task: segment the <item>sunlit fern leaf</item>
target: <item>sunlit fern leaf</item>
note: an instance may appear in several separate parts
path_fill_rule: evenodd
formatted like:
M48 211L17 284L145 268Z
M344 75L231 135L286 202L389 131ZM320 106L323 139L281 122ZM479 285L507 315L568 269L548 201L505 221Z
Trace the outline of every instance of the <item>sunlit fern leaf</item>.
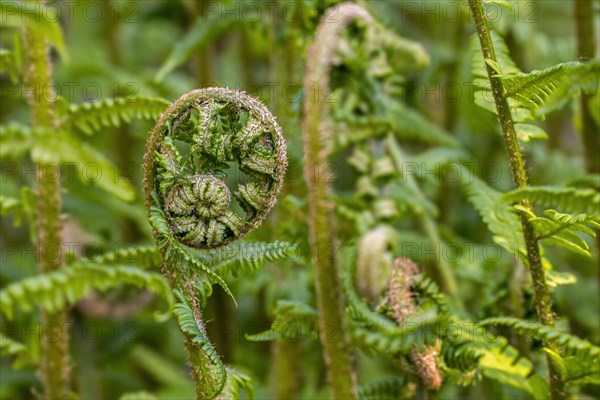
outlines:
M568 355L564 357L552 350L545 347L543 350L554 362L561 377L566 383L580 385L600 385L600 358L598 356L582 360L581 357Z
M222 362L220 357L210 342L206 334L204 327L198 324L189 305L184 302L180 302L175 305L173 312L176 317L181 330L194 345L197 351L197 354L190 354L193 369L198 369L199 376L205 378L206 382L201 383L206 386L201 389L206 395L208 399L212 399L219 395L225 386L227 379L227 372ZM184 301L183 296L179 296L180 300Z
M52 7L40 7L33 3L11 2L0 2L0 13L2 16L2 25L5 26L19 28L24 27L44 33L45 37L54 45L59 52L63 60L68 60L68 55L67 50L64 42L61 28L58 22L57 9Z
M90 135L98 131L103 127L120 126L123 121L128 123L135 119L154 119L158 117L170 103L166 100L159 98L142 97L137 96L128 98L106 99L91 103L73 104L69 106L68 114L61 119L61 126L66 127L75 126Z
M272 262L280 260L293 260L297 252L297 248L295 244L284 242L261 243L257 242L253 243L237 242L222 248L218 248L206 253L207 258L205 261L214 271L223 276L230 273L236 276L241 273L254 273L263 267L266 262Z
M494 234L494 241L501 246L510 252L524 249L524 243L521 224L514 208L507 204L499 203L502 197L502 193L492 188L479 178L473 176L465 171L461 176L466 177L463 181L469 200L475 207L490 231ZM523 258L525 254L519 253Z
M226 367L227 375L227 379L224 387L218 398L224 400L239 400L243 397L239 394L243 390L246 396L243 399L253 400L255 398L252 383L252 379L246 374L230 367Z
M405 378L395 377L394 378L390 378L374 381L361 386L358 390L358 396L360 400L395 400L408 397L409 392Z
M310 337L318 341L318 314L316 309L305 303L298 301L293 301L279 300L274 311L275 315L275 319L270 329L266 331L256 334L246 334L246 338L251 341L295 340L299 337Z
M31 347L10 338L1 333L0 334L0 356L5 357L15 357L12 364L13 368L21 368L28 365L34 365L37 361L37 355L32 351Z
M600 347L594 345L586 340L581 339L575 336L541 324L537 322L529 321L511 317L497 317L483 320L478 323L481 327L496 326L501 326L510 328L515 330L515 332L521 335L555 344L559 346L564 350L565 354L578 356L581 360L589 358L594 358L598 359L600 356Z
M514 190L501 195L500 200L505 203L515 203L526 199L534 203L550 207L555 207L563 211L577 213L581 212L600 217L600 192L593 189L580 189L568 187L537 186L539 187L526 187Z
M125 201L132 201L135 196L134 190L129 182L118 174L119 169L100 152L95 149L89 144L82 141L67 131L58 131L35 136L35 141L31 153L31 158L37 163L42 165L56 163L67 166L72 166L81 180L85 183L92 182L104 190Z
M36 307L42 306L50 312L55 312L75 303L84 298L93 290L104 291L124 284L128 284L157 293L168 302L168 311L156 314L157 319L164 319L168 317L174 304L174 299L166 279L161 274L143 271L137 268L128 266L117 266L109 267L97 264L78 263L47 274L29 277L17 282L11 283L0 291L0 304L2 313L9 319L14 318L14 309L19 308L30 312Z
M30 151L34 144L35 138L36 136L50 133L38 128L32 131L31 127L21 124L12 122L7 125L0 125L0 157L3 161L7 159L14 160L18 160Z
M530 221L534 227L537 238L546 244L562 246L572 251L591 258L589 246L583 238L578 235L579 231L593 237L597 236L591 228L600 229L600 216L594 216L586 214L581 214L573 215L560 213L554 210L547 210L543 213L549 218L539 217L532 218Z
M440 328L439 333L442 337L443 345L450 347L443 351L450 352L460 351L470 353L468 357L472 362L474 358L478 358L478 371L485 377L530 393L535 399L546 399L548 394L548 385L540 375L536 374L530 361L520 356L518 350L509 344L506 338L500 336L495 337L484 329L471 322L455 319ZM453 364L455 368L459 364ZM468 364L463 366L468 368Z
M584 63L580 62L570 62L558 64L550 68L539 71L533 71L529 73L502 74L502 80L507 97L515 99L517 107L526 107L535 113L539 110L542 114L556 109L582 90L591 94L598 90L600 71L600 59Z
M190 58L196 51L228 31L234 26L244 23L245 18L226 17L221 13L214 13L210 15L200 17L192 29L180 40L176 43L168 57L161 67L155 77L155 81L161 81L167 74Z

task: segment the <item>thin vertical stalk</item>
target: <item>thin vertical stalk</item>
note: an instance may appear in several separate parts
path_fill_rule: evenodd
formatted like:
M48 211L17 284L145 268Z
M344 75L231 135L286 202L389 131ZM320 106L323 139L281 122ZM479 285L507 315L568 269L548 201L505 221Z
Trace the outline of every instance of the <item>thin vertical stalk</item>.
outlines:
M334 229L333 203L330 185L332 175L328 165L328 143L330 132L322 119L327 113L326 97L329 92L329 75L331 68L333 55L339 42L341 33L348 25L357 20L372 22L372 17L363 7L350 3L342 3L324 16L318 28L315 39L308 52L307 61L307 70L304 81L304 92L305 98L303 128L304 152L304 173L308 188L309 220L309 230L313 260L316 272L316 290L319 315L319 332L324 352L324 358L331 387L331 397L337 399L347 399L356 398L356 378L352 365L352 357L347 335L344 317L344 299L340 289L337 262L338 243Z
M596 57L596 33L594 27L594 13L592 0L578 0L574 2L577 33L577 56L582 61L590 60ZM587 169L591 173L600 173L600 136L598 133L600 128L592 116L589 107L590 95L582 92L580 100L583 130L583 138L585 145Z
M61 184L60 174L55 165L36 165L36 209L35 220L38 236L36 246L39 271L43 274L57 270L63 266L62 249L61 196L60 192ZM43 32L31 29L24 29L24 40L26 51L27 67L25 73L25 81L27 89L27 99L32 111L32 125L46 130L50 135L56 124L56 118L54 102L55 98L52 82L52 66L49 55L49 44ZM41 308L41 319L43 330L41 359L39 364L38 373L43 385L45 399L63 399L68 397L70 366L69 358L68 333L66 328L67 314L65 310L52 314ZM43 5L46 1L40 0L39 3Z
M580 60L585 61L590 60L596 57L597 50L596 35L594 24L594 8L592 0L579 0L574 2L577 34L577 55ZM582 91L580 99L580 103L582 122L582 132L586 158L587 169L589 173L600 174L600 127L597 122L593 118L589 108L591 97L590 95ZM600 254L600 232L598 232L596 238L597 249ZM600 286L600 275L598 275L598 282Z
M533 211L529 201L522 201L521 206L525 209L520 214L527 254L528 264L534 287L534 302L538 319L546 326L554 327L554 315L552 311L552 301L547 283L545 279L545 272L542 265L539 244L532 226L529 221L528 212ZM508 154L510 168L515 186L519 188L528 186L528 181L522 155L519 146L510 109L504 91L502 82L493 69L486 62L486 68L497 110L498 118L502 128L504 141ZM485 18L483 6L480 0L469 0L469 4L481 46L484 58L496 62L497 60L489 28ZM548 356L548 362L551 393L553 399L561 399L566 398L564 384L552 359ZM556 351L555 346L549 343L545 343L546 347Z

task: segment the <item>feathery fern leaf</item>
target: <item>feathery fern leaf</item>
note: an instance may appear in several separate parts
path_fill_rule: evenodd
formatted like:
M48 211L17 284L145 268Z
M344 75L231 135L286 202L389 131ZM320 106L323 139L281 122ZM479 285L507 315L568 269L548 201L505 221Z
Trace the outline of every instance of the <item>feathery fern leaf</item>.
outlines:
M82 261L106 265L134 265L140 268L152 270L158 269L161 263L161 258L158 249L154 246L137 246L133 247L124 248L109 252L103 254L89 259L83 259Z
M532 202L551 207L555 207L564 211L576 213L580 212L600 217L600 194L597 190L591 189L580 189L569 187L564 188L547 186L537 187L525 187L511 191L501 195L500 200L505 203L516 203L526 199Z
M408 397L408 392L405 380L397 377L385 379L372 382L362 386L358 390L358 396L360 400L395 400Z
M256 341L289 340L305 336L318 340L318 315L316 309L305 303L297 301L287 301L281 300L277 302L275 310L275 320L269 330L257 334L245 335L247 340Z
M547 210L543 212L549 218L535 217L530 220L535 229L537 238L547 244L561 246L575 252L591 258L589 246L585 240L578 235L578 232L584 233L592 237L596 236L595 232L590 228L600 229L600 216L593 216L585 214L581 214L573 215L560 213L554 210Z
M168 304L168 310L164 313L157 313L156 318L160 320L168 317L174 305L174 299L166 279L158 273L146 272L134 267L124 266L105 267L107 266L85 263L79 263L47 274L34 276L10 284L0 291L0 304L2 313L9 319L13 318L15 308L20 308L26 311L30 311L36 306L42 306L51 313L63 309L68 305L75 303L88 295L92 289L103 291L124 284L129 284L155 292L166 300Z
M589 342L572 335L541 324L536 322L510 317L497 317L483 320L478 323L481 327L494 326L502 326L514 329L519 334L548 342L555 343L563 348L569 354L577 355L582 358L596 358L600 357L600 347L596 346Z
M193 369L199 369L199 375L208 381L203 384L211 385L209 393L208 398L213 399L222 392L227 380L227 372L218 354L210 342L203 326L198 324L189 305L185 303L182 295L180 297L181 302L176 304L173 312L176 317L181 330L194 345L199 353L190 355Z
M229 272L236 276L242 273L254 273L263 267L266 262L271 262L279 260L293 259L296 254L297 248L295 244L285 242L261 243L257 242L251 243L237 242L225 247L208 252L206 263L216 272L222 276Z
M572 62L562 63L541 71L533 71L529 73L502 74L502 80L507 97L515 99L517 107L525 107L536 113L539 109L544 113L556 109L567 100L578 94L580 90L591 93L598 89L600 69L600 60L594 60L586 63L578 62Z
M166 100L160 98L140 97L136 96L127 98L107 99L91 103L71 104L67 114L61 121L61 126L66 127L75 126L87 134L91 135L103 127L120 126L123 120L128 124L133 118L144 119L154 119L158 117L170 103Z

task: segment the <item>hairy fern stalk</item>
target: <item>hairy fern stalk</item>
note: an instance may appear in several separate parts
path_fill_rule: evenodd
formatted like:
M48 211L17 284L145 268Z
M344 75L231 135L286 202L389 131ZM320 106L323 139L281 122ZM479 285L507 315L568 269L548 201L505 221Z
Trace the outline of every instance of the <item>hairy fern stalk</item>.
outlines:
M62 255L61 192L61 179L55 168L48 168L43 164L36 164L36 210L35 223L38 234L39 268L41 274L51 273L61 268L63 264ZM42 358L39 368L39 373L44 389L44 397L51 399L66 398L69 392L70 381L69 333L67 328L68 318L65 308L51 312L42 307L42 326L54 329L42 336ZM56 127L57 121L54 100L56 93L46 94L40 93L41 88L51 87L53 70L49 55L49 47L45 34L39 31L25 28L24 33L27 60L29 65L25 78L28 89L28 102L32 110L32 125L48 130L47 135ZM59 249L53 255L49 249ZM40 0L39 4L44 5L46 1Z
M160 117L148 140L144 163L146 203L157 243L163 257L163 269L180 301L176 308L176 315L183 334L198 399L215 398L225 389L228 379L228 373L207 337L202 315L202 307L210 293L211 283L219 283L231 295L214 264L206 264L190 252L191 247L219 256L218 248L237 241L260 224L275 204L277 195L281 188L287 164L285 143L279 126L263 104L244 93L220 88L208 88L189 92L173 103ZM232 182L236 190L232 193L225 178L230 165L236 164L247 179L243 182Z

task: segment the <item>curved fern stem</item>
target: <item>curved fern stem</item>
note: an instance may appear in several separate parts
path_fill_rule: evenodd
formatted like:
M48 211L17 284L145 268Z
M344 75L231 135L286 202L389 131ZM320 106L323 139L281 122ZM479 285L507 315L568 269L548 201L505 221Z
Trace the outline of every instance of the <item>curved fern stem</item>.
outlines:
M528 180L521 151L519 146L512 116L501 79L487 61L497 63L496 53L487 22L484 9L480 0L469 0L469 4L486 64L486 69L497 110L498 118L502 128L505 145L507 149L510 167L514 183L518 189L528 186ZM535 296L534 301L537 315L542 324L550 327L554 326L554 315L552 311L552 302L548 286L545 279L545 273L541 260L539 243L535 236L534 230L528 216L533 210L528 200L522 200L521 205L520 218L524 237L530 273L532 277ZM547 356L549 370L552 399L561 399L566 397L564 385L556 366L551 358ZM555 345L548 343L544 344L556 352Z
M326 13L317 30L315 39L308 52L307 63L307 70L303 84L305 94L303 127L304 153L304 173L308 188L309 220L309 231L313 256L316 272L316 287L319 316L319 332L324 351L324 357L332 390L332 398L356 398L356 379L352 366L352 360L343 315L343 298L340 289L336 255L337 241L333 225L333 200L330 186L331 174L327 165L329 132L322 118L327 114L326 98L329 90L329 75L335 50L339 43L341 33L348 25L357 20L372 22L372 17L363 7L350 3L343 3ZM334 337L330 335L333 329Z
M54 168L36 164L36 213L35 217L38 236L37 248L39 252L39 269L42 274L51 272L61 268L63 264L61 247L62 243L61 232L62 226L60 216L61 211L60 174ZM49 46L46 36L42 31L24 28L24 39L28 68L25 68L25 80L27 87L27 100L32 110L32 126L47 129L49 133L56 127L56 116L54 104L55 93L52 83L52 66L49 56ZM70 366L68 348L68 330L66 326L67 314L65 310L50 313L42 308L41 315L43 330L46 334L42 335L42 351L38 374L43 384L44 398L51 399L62 399L68 397ZM38 0L43 5L46 0ZM51 332L46 332L51 328Z

